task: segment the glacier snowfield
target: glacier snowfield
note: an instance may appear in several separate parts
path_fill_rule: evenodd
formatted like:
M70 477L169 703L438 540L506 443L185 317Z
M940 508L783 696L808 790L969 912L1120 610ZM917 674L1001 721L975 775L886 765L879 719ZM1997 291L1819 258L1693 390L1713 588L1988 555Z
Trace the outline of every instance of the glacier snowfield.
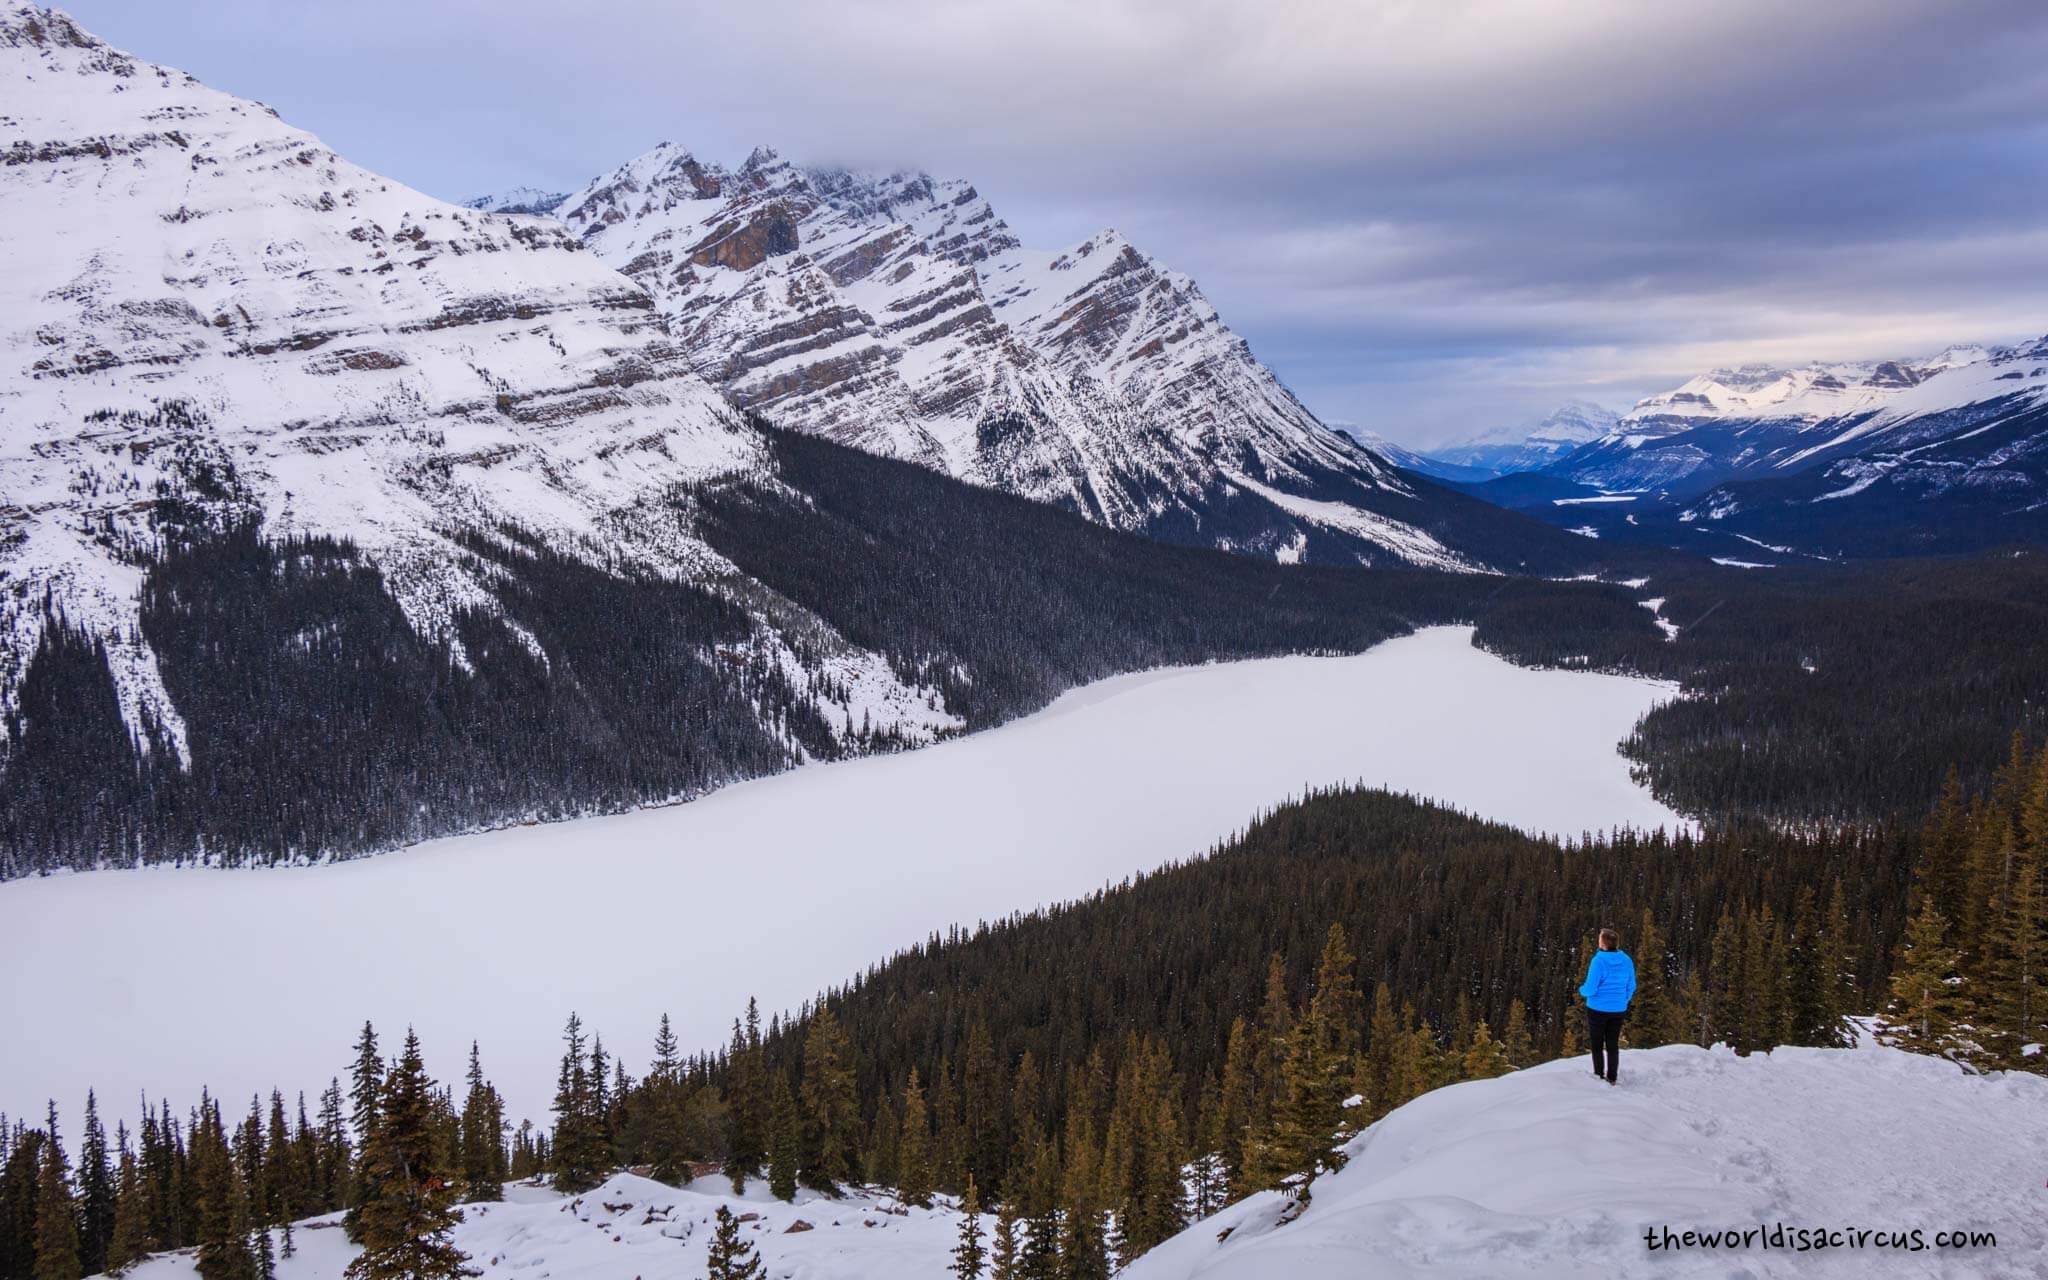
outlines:
M1204 850L1304 787L1358 780L1432 797L1523 828L1558 833L1682 822L1633 783L1615 745L1672 686L1614 676L1518 668L1471 647L1469 628L1441 627L1385 643L1360 656L1270 659L1131 674L1072 691L1043 712L992 731L903 754L812 767L727 788L691 804L437 840L380 856L311 868L109 870L0 884L0 967L11 1024L25 1032L0 1055L0 1110L32 1116L52 1097L73 1114L90 1086L105 1100L168 1096L182 1109L205 1084L230 1102L273 1087L314 1094L345 1065L353 1032L368 1018L388 1037L416 1027L440 1079L455 1077L474 1038L513 1118L547 1119L563 1020L573 1010L637 1071L664 1010L688 1050L720 1045L750 994L767 1013L787 1009L929 934L1065 899Z

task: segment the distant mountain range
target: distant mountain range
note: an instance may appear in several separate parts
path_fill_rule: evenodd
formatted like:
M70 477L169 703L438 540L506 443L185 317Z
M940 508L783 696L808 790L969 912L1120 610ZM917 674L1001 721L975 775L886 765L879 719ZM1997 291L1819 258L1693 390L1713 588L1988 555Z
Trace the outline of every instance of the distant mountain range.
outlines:
M1610 409L1581 399L1567 402L1536 422L1520 427L1504 428L1459 445L1432 451L1429 456L1437 461L1494 475L1537 470L1558 461L1579 446L1600 439L1612 431L1622 416ZM1486 477L1455 476L1456 480Z
M2048 536L2048 339L2006 347L1958 346L1930 356L1783 367L1754 365L1712 371L1642 401L1605 428L1564 447L1533 432L1523 441L1496 439L1435 453L1436 458L1468 464L1485 459L1500 478L1456 486L1469 493L1598 536L1618 536L1773 562L1788 555L1834 557L1961 551Z

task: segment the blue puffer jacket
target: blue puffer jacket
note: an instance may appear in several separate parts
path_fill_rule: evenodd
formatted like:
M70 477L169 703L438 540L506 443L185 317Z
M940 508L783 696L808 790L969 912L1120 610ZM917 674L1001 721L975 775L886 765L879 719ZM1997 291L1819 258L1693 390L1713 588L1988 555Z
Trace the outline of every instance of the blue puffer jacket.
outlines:
M1578 992L1585 998L1589 1009L1607 1013L1626 1012L1636 988L1635 971L1631 958L1623 951L1597 951L1591 958L1586 978Z

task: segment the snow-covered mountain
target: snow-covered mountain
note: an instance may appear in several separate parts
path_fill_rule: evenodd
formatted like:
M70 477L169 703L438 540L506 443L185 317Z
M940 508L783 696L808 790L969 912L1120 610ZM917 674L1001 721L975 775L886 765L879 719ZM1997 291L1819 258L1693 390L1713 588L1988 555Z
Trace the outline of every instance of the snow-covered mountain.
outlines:
M1645 501L1624 514L1659 525L1651 500L1674 510L1680 545L1700 545L1690 534L1706 529L1819 554L1880 554L1969 549L2048 533L2048 338L2011 347L1958 347L1924 358L1783 368L1754 366L1713 371L1639 403L1613 430L1544 468L1543 474L1605 490L1644 493Z
M762 440L690 366L645 292L594 257L562 225L453 207L356 166L262 107L107 46L60 12L20 4L0 11L6 166L0 173L0 369L0 711L0 746L44 630L61 621L105 646L124 717L138 740L183 755L184 725L139 620L143 560L190 533L259 524L270 539L341 538L365 556L413 629L467 661L463 615L497 616L503 638L541 652L495 591L505 571L479 550L509 528L590 565L710 584L733 570L655 501L682 485L754 466ZM873 696L865 714L925 739L951 720L815 619L757 609L756 647L801 680L828 662ZM792 627L806 636L802 661L781 638Z
M1331 421L1326 424L1333 430L1400 468L1450 482L1481 482L1495 475L1490 469L1453 463L1399 444L1370 429L1347 422Z
M551 214L569 196L569 192L550 192L527 186L519 186L462 201L463 207L485 212L538 215Z
M1547 467L1551 473L1610 490L1687 489L1695 492L1737 475L1783 475L1821 460L1908 435L1921 444L2037 404L2048 387L2048 373L2039 372L2044 342L2008 348L1956 347L1928 357L1810 365L1793 368L1752 365L1703 373L1670 391L1644 398L1606 432Z
M742 405L785 425L919 463L967 480L1066 507L1112 527L1283 558L1418 564L1445 568L1514 567L1521 546L1492 523L1498 514L1400 475L1370 451L1325 428L1224 323L1190 277L1167 269L1112 230L1060 251L1026 248L975 187L914 172L868 173L795 165L765 147L727 168L666 143L592 182L555 211L600 257L649 289L696 370Z
M1610 434L1622 416L1612 410L1587 400L1569 401L1533 423L1499 429L1458 445L1432 451L1433 457L1447 463L1500 475L1536 470L1552 463L1584 444Z

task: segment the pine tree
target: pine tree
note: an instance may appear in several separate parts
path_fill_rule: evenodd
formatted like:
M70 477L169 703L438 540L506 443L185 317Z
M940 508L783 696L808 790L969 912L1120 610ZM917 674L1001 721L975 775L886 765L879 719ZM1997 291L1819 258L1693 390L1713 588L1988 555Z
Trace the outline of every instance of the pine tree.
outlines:
M127 1128L121 1128L117 1145L121 1154L115 1170L115 1226L106 1244L106 1275L118 1276L142 1260L155 1244L150 1237L150 1203L127 1139Z
M379 1110L383 1068L377 1038L372 1024L366 1019L357 1042L355 1059L352 1065L350 1095L354 1158L358 1165L348 1170L347 1213L344 1224L349 1240L360 1243L357 1209L360 1202L360 1161L367 1150Z
M1988 908L1989 936L1986 942L1979 1020L1983 1028L1984 1058L1989 1065L2011 1069L2043 1066L2038 1051L2030 1061L2023 1047L2048 1041L2044 1028L2048 1007L2042 995L2044 964L2048 964L2048 896L2043 893L2042 866L2031 848L2016 857L2010 879L1994 893Z
M556 1119L551 1163L555 1188L572 1193L588 1190L602 1182L608 1163L609 1149L602 1132L591 1068L585 1057L585 1043L580 1018L572 1012L564 1031L565 1048L558 1074L558 1086L553 1108Z
M1281 955L1275 951L1269 959L1264 995L1258 1016L1254 1058L1256 1099L1252 1124L1256 1127L1269 1127L1273 1121L1273 1113L1281 1094L1288 1061L1293 1045L1294 1009L1287 992L1285 967Z
M417 1036L409 1031L401 1056L379 1091L379 1114L361 1164L364 1186L359 1218L363 1250L345 1269L346 1280L447 1280L480 1274L449 1240L449 1233L461 1219L454 1207L455 1189L450 1170L441 1164L434 1115L435 1084L425 1072Z
M854 1178L858 1166L859 1116L850 1046L844 1031L829 1008L821 1004L811 1019L805 1038L801 1090L802 1130L801 1178L806 1185L831 1194Z
M86 1101L77 1176L81 1266L87 1273L104 1271L116 1208L115 1184L105 1130L98 1114L95 1094L89 1090Z
M256 1261L249 1248L248 1208L242 1182L234 1167L216 1104L204 1092L190 1134L190 1159L197 1269L203 1280L256 1280Z
M962 1219L957 1242L952 1254L951 1273L961 1280L980 1280L986 1256L978 1186L971 1172L968 1176L960 1206Z
M1464 1079L1489 1079L1508 1073L1513 1067L1500 1043L1494 1040L1485 1021L1474 1022L1469 1041L1462 1056L1461 1067Z
M1537 1060L1529 1028L1526 1008L1520 998L1511 1000L1508 1016L1501 1040L1501 1049L1509 1066L1518 1069L1533 1065Z
M761 1045L758 1004L750 997L744 1024L736 1020L728 1053L727 1078L730 1130L725 1170L736 1195L743 1194L746 1179L759 1177L767 1155L767 1122L769 1084Z
M1685 1030L1679 1023L1668 984L1666 945L1650 908L1645 907L1641 913L1633 954L1637 985L1624 1033L1632 1046L1646 1048L1685 1039Z
M78 1280L82 1274L78 1211L71 1189L68 1162L58 1135L55 1105L51 1103L46 1140L41 1146L41 1166L37 1177L34 1231L34 1280Z
M998 1188L1007 1169L1008 1138L1004 1103L1005 1087L1002 1066L986 1021L978 1016L970 1023L964 1052L962 1097L966 1163L969 1175L984 1187Z
M928 1111L917 1070L912 1067L902 1097L901 1134L897 1145L898 1188L899 1198L906 1204L918 1207L930 1207L934 1179Z
M992 1238L989 1258L990 1266L990 1280L1021 1280L1017 1214L1014 1204L1006 1199L998 1205L996 1226Z
M488 1202L502 1200L506 1172L502 1136L503 1118L502 1105L496 1091L483 1075L478 1044L473 1040L467 1075L467 1088L460 1126L461 1178L463 1199Z
M682 1185L691 1180L685 1113L688 1095L676 1038L668 1014L664 1013L659 1023L648 1078L643 1084L644 1100L643 1110L650 1177L671 1185Z
M772 1090L769 1131L769 1188L772 1195L784 1201L793 1201L798 1187L800 1123L793 1091L785 1072L775 1072Z
M1221 1138L1220 1152L1231 1189L1243 1187L1246 1142L1255 1117L1256 1093L1251 1032L1244 1019L1240 1017L1233 1020L1227 1039L1219 1102Z
M154 1243L149 1234L150 1209L147 1184L140 1175L134 1155L122 1141L116 1183L116 1203L114 1224L107 1252L106 1267L108 1274L118 1276L130 1269L153 1249Z
M737 1220L727 1207L722 1204L716 1209L715 1228L708 1252L707 1280L760 1280L766 1272L751 1243L741 1237Z
M1946 942L1948 924L1929 897L1911 921L1903 951L1898 958L1890 984L1892 998L1888 1014L1892 1039L1905 1047L1926 1053L1947 1054L1957 1047L1953 1017L1959 1001L1955 985L1956 953Z

